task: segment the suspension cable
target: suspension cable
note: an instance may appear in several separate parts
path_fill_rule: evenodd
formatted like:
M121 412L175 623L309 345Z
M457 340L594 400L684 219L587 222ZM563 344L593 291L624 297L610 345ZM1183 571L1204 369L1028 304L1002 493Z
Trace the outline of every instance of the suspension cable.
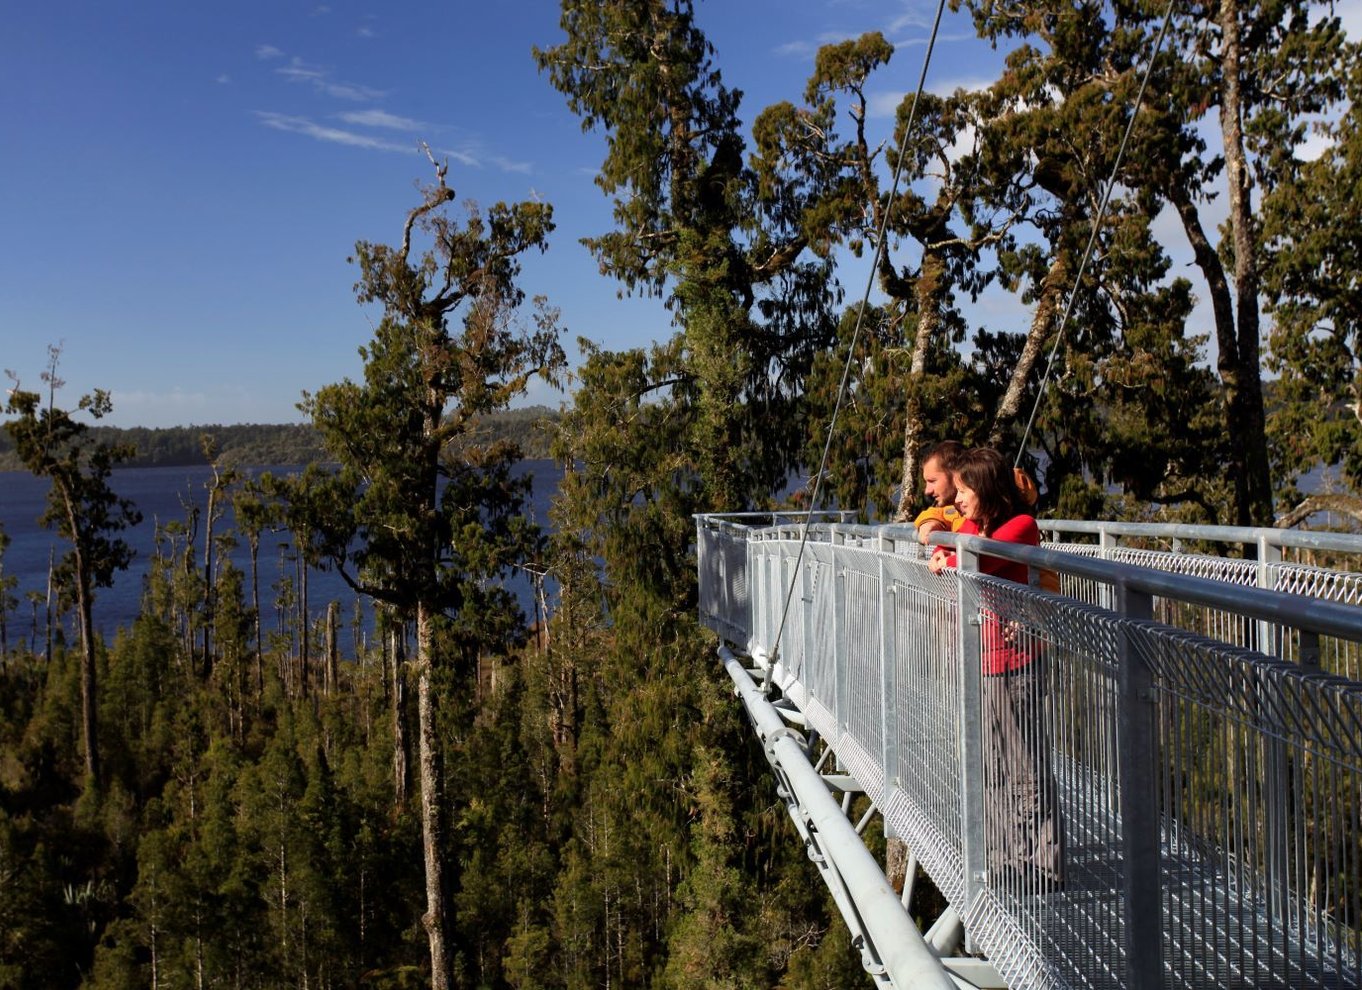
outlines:
M1075 305L1088 264L1094 251L1097 238L1106 214L1128 143L1156 60L1161 50L1172 15L1174 0L1168 0L1155 46L1147 64L1116 156L1071 290L1056 330L1055 339L1048 356L1046 370L1038 389L1035 401L1018 446L1013 468L1020 467L1030 434L1036 420L1040 405L1048 388L1058 351L1064 339L1065 330Z
M786 593L772 654L768 661L763 682L763 691L768 691L788 615L799 570L805 550L813 513L817 506L838 416L842 407L858 342L876 275L883 255L894 204L906 158L908 142L914 127L946 0L939 0L917 86L903 132L888 199L881 221L865 289L862 297L826 437L809 504L809 511L804 520L794 569Z

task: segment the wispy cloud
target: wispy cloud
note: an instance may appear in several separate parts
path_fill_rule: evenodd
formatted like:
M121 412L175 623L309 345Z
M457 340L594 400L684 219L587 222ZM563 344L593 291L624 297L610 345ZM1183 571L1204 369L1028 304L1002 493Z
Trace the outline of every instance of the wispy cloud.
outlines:
M483 163L477 156L469 152L446 148L440 148L434 152L437 156L450 159L468 167L481 168Z
M928 9L910 0L906 0L899 6L903 7L897 15L891 17L885 29L886 33L897 33L911 28L924 29L930 29L933 19Z
M264 126L281 131L300 134L320 141L364 149L405 153L414 153L417 149L414 144L400 143L318 123L308 118L265 111L256 111L256 115Z
M898 39L890 36L890 40L896 50L914 47L925 47L930 39L929 25L921 33ZM977 40L977 36L971 31L960 31L939 33L936 39L936 44L942 44L966 42Z
M814 53L818 47L812 42L806 41L792 41L777 46L774 50L774 54L781 57L800 57Z
M231 84L232 80L229 74L223 73L216 77L216 82L223 85Z
M439 156L448 158L470 168L480 168L489 167L505 172L526 175L532 174L535 170L532 163L510 159L504 156L486 153L474 142L466 144L463 148L440 148L434 152Z
M786 42L773 48L773 54L779 57L801 57L812 56L824 45L842 42L853 36L848 34L830 31L823 33L812 39L803 39Z
M367 39L376 37L376 34L373 29L367 26L362 26L356 30L356 36Z
M395 115L379 109L346 112L338 115L343 122L357 126L376 127L402 131L418 131L426 126L423 122Z
M283 57L284 52L273 45L265 44L259 44L255 50L255 57L260 60L270 60Z
M288 65L274 70L290 82L308 84L321 93L335 98L356 101L368 101L380 99L387 94L383 91L356 84L333 81L328 70L310 64L295 56Z
M503 171L518 174L531 174L533 171L532 163L515 161L500 156L496 156L491 159L493 165Z

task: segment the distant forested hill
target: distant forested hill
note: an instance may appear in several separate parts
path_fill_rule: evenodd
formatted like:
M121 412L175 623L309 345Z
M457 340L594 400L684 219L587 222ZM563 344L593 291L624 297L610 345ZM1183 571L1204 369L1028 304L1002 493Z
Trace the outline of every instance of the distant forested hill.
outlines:
M202 437L211 436L224 463L255 466L302 464L327 459L316 430L309 424L242 424L191 426L156 429L138 428L91 427L91 435L94 440L132 443L139 453L127 466L136 467L196 465L207 463L203 450ZM550 440L560 415L544 405L508 411L486 418L478 431L488 439L511 439L518 442L527 459L548 459ZM0 470L23 470L7 432L0 430Z

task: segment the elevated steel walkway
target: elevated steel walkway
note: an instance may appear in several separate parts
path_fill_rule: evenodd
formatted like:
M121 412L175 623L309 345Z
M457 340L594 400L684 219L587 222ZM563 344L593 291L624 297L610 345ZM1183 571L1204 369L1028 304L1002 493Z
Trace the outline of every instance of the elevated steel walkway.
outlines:
M1361 576L1327 564L1343 556L1362 561L1362 538L1280 531L1042 523L1051 542L1039 549L956 536L961 568L933 576L911 528L854 526L816 517L804 542L801 520L747 515L697 518L701 617L722 639L720 655L760 736L797 830L833 894L875 981L884 986L1131 987L1357 987L1362 975L1362 686L1357 680L1362 640ZM921 935L859 839L876 811L885 832L902 838L951 907ZM995 579L978 571L984 553L1059 573L1062 595ZM1220 555L1216 542L1256 547L1255 561ZM1004 654L1018 670L992 674ZM864 812L850 797L863 791L871 804Z

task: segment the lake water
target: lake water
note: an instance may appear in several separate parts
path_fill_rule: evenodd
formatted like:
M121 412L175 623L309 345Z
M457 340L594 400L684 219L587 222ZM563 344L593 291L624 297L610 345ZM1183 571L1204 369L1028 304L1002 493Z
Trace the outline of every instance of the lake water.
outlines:
M131 500L143 514L143 523L121 534L137 553L131 567L118 575L112 588L96 590L94 617L97 629L110 641L116 629L129 627L139 611L144 579L153 554L156 525L188 520L190 507L197 506L202 519L212 478L211 467L121 468L111 476L110 487L120 496ZM32 608L26 596L30 592L45 595L49 558L54 552L58 560L70 545L36 523L45 508L49 482L24 472L0 472L0 524L12 540L0 563L4 574L18 577L19 608L9 619L9 634L12 642L31 633ZM342 649L348 649L355 595L335 572L313 571L308 576L309 611L314 619L324 616L330 601L341 602ZM281 577L294 578L295 570L289 552L287 534L262 534L259 562L261 606L267 611ZM533 490L525 509L540 526L547 526L549 505L561 478L561 470L553 460L522 461L515 469L517 476L532 475ZM530 578L518 570L507 582L528 618L534 616L534 593ZM243 537L229 556L249 580L249 552ZM216 534L235 529L230 509L215 524ZM267 469L278 476L296 470L287 466ZM202 527L200 523L197 553L202 554ZM43 607L40 602L38 623L41 631ZM244 469L245 473L257 474L266 469ZM270 627L273 615L266 613L266 628Z

